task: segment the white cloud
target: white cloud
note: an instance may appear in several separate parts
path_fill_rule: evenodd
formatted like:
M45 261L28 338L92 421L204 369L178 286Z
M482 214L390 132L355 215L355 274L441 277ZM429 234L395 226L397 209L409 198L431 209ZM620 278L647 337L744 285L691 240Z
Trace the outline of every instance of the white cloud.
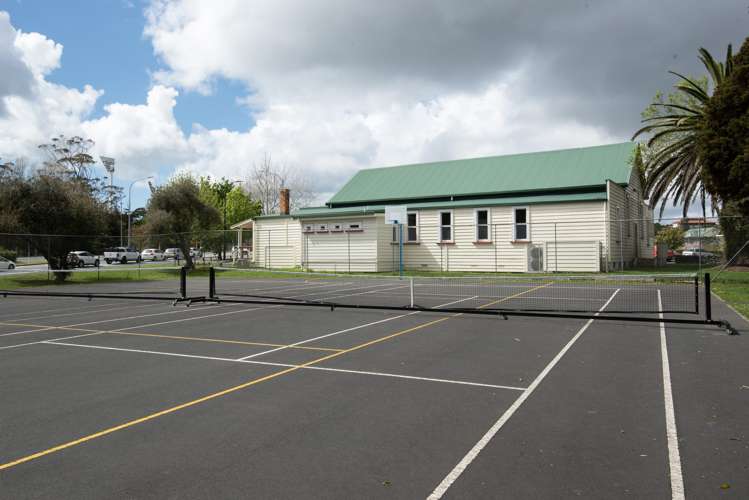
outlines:
M26 64L36 75L41 76L49 74L51 71L59 67L63 49L62 45L51 40L39 33L27 33L17 32L14 42L15 46L20 50L23 60Z

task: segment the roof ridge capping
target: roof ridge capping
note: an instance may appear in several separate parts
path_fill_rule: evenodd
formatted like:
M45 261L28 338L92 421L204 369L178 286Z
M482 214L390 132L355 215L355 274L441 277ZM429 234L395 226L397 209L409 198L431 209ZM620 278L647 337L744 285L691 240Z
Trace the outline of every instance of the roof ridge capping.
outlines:
M389 201L452 196L490 195L497 194L583 188L605 185L607 178L622 185L629 182L635 146L634 141L613 144L533 152L382 167L359 170L328 202L328 207L350 203L373 203Z

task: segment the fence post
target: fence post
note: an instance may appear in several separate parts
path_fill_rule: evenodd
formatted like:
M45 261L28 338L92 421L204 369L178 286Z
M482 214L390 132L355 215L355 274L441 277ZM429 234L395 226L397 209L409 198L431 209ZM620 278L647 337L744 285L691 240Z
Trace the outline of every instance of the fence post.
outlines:
M705 316L707 321L712 321L711 310L711 289L710 274L706 272L704 276L705 300Z
M619 270L623 272L623 265L624 261L623 256L623 232L622 221L620 218L619 223L619 249L620 265Z
M213 266L212 265L209 269L209 298L216 298L216 283L215 270Z
M187 267L180 267L180 295L183 299L187 298Z
M557 222L554 222L554 240L555 262L555 272L558 272L558 251L557 230Z
M494 248L494 261L495 273L499 272L498 271L498 245L499 241L498 241L496 225L495 223L492 227L493 227L493 234L492 236Z

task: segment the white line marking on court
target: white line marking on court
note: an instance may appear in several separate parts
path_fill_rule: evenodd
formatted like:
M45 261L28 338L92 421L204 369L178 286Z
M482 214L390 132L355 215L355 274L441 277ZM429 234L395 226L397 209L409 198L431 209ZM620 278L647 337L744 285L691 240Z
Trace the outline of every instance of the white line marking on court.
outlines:
M660 342L662 362L663 388L667 437L669 462L671 490L673 500L683 500L685 496L681 461L678 443L678 437L675 416L675 411L672 392L670 371L666 336L665 323L661 321L659 324L660 334ZM662 311L661 293L660 288L657 292L658 296L658 310ZM659 311L659 318L663 320L663 313Z
M70 328L93 325L103 323L122 321L126 321L134 319L187 312L197 310L185 308L169 311L142 315L121 317L117 318L81 323L64 325L53 325L19 331L0 334L0 337L11 336L26 333L31 333L57 329L58 328ZM211 305L206 307L237 307L233 304L219 304L217 305ZM11 324L15 322L6 322L0 321L0 324ZM204 317L210 317L210 315Z
M255 361L201 355L197 355L128 348L122 348L74 343L58 342L65 339L51 339L53 340L39 342L44 344L117 351L197 359L279 367L298 368L328 372L345 373L413 380L432 382L501 389L523 391L527 388L466 381L435 378L423 377L389 373L342 369L271 362Z
M393 320L417 314L422 311L415 311L405 314L399 315L368 323L352 327L342 330L322 335L314 338L308 339L291 344L288 346L281 347L268 350L241 358L238 358L239 362L268 354L292 347L323 339L329 337L345 333L367 327ZM472 297L470 298L462 299L436 306L435 308L443 307L467 300L470 300L476 297Z
M66 340L94 335L97 335L102 332L92 332L94 333L89 333L52 339L48 339L43 341L38 341L20 344L16 344L8 346L4 346L0 347L0 350L12 349L13 348L28 346L37 344L46 343L59 340Z
M130 310L135 309L140 309L148 307L152 307L164 304L155 303L133 306L129 304L120 303L119 305L105 309L98 309L94 310L88 309L65 313L42 316L33 316L33 320L36 321L42 319L54 318L88 314L97 314L105 312L116 311L125 308ZM11 322L22 321L26 318L19 318L17 319L2 319L1 322ZM70 311L70 307L69 307L64 310ZM105 305L114 305L110 303Z
M473 447L449 473L428 497L428 500L436 500L442 498L450 487L454 483L516 411L530 396L559 361L593 322L595 318L590 318L557 354L527 388L500 417ZM599 315L615 297L620 289L616 289L603 306L594 315Z

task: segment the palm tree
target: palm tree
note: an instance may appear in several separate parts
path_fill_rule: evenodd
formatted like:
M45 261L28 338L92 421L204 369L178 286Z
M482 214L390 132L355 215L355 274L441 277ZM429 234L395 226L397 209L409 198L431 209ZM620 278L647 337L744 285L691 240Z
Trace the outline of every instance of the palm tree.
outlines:
M710 197L713 209L719 208L714 196L706 192L703 176L701 161L698 154L696 135L704 121L706 105L710 98L707 80L696 80L672 71L668 71L680 79L673 87L678 91L670 97L669 102L655 102L650 105L654 115L643 120L644 126L633 135L633 140L641 135L652 134L646 143L648 153L644 159L645 169L645 192L653 205L660 203L660 215L662 216L667 201L672 198L674 206L682 203L684 217L693 202L700 199L704 215L706 198ZM722 83L725 78L732 70L732 46L728 44L725 63L717 62L705 48L699 48L700 59L711 78L713 89Z

